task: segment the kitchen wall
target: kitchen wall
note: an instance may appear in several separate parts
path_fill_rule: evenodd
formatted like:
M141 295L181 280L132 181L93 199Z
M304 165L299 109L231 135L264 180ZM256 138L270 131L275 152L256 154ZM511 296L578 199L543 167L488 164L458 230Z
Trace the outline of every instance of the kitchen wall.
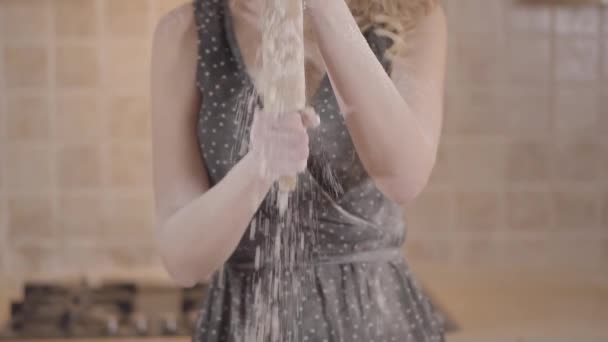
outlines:
M152 236L152 221L151 161L148 92L150 39L156 22L161 15L183 1L163 0L0 0L0 76L0 104L0 135L2 142L0 189L0 269L6 274L17 277L22 273L77 271L92 271L115 266L128 267L157 263Z
M584 5L585 1L570 1L580 5L555 5L550 1L486 0L447 1L450 35L446 116L438 162L430 187L413 207L410 220L412 230L410 251L417 258L460 264L494 262L521 267L529 265L595 267L608 260L608 90L608 10L597 5Z
M608 118L606 111L608 71L608 12L593 5L573 7L521 3L515 0L460 0L447 2L450 31L449 71L444 132L438 163L428 189L410 209L408 253L415 261L447 263L456 266L478 264L599 266L608 256ZM158 17L181 0L0 0L0 279L25 277L41 273L97 272L106 269L158 266L152 235L153 226L148 91L150 37Z

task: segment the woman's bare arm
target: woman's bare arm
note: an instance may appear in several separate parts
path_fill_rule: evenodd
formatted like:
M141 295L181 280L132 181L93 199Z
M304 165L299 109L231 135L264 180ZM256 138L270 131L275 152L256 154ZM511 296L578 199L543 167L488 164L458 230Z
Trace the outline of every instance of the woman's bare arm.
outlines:
M191 286L207 278L211 273L222 265L235 249L251 219L268 191L272 183L258 175L259 163L253 156L247 155L216 185L210 189L206 168L200 157L196 135L197 114L202 100L196 85L197 51L197 32L191 5L184 5L165 16L157 26L154 36L152 59L151 93L154 182L157 216L157 228L156 233L160 251L166 267L174 279L182 286Z
M296 174L305 170L309 153L307 127L318 125L319 120L313 110L303 110L278 116L271 113L255 111L249 141L249 152L216 184L211 189L205 166L200 157L196 133L197 117L202 99L196 86L197 52L197 32L191 5L184 5L163 18L155 31L152 55L152 72L151 87L154 164L154 183L157 212L157 236L163 260L169 272L178 283L184 286L191 286L205 279L225 262L236 248L251 220L274 182L282 175Z
M309 12L329 75L357 151L364 166L378 187L389 197L401 204L409 202L425 187L435 162L442 118L446 46L446 20L442 7L438 5L430 14L422 19L416 29L410 32L406 40L409 52L394 62L393 80L386 72L370 48L344 0L309 0Z

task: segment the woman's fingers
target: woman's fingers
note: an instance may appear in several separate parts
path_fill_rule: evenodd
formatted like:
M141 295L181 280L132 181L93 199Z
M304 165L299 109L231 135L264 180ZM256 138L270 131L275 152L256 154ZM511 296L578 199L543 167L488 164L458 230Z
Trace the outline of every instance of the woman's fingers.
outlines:
M320 125L320 118L317 114L313 107L308 107L292 114L298 114L299 114L299 119L296 119L293 115L289 113L281 114L263 112L265 111L259 109L258 114L262 120L266 121L270 121L273 128L283 128L286 126L296 129L299 125L300 121L305 128L314 128Z
M320 125L320 118L317 114L313 107L308 107L303 110L300 111L300 113L303 125L307 128L314 128Z
M306 169L309 155L309 138L307 128L318 127L320 120L313 108L308 107L302 110L285 113L268 113L258 109L255 113L250 136L251 150L261 154L267 165L267 173L273 180L282 175L292 175L302 172Z

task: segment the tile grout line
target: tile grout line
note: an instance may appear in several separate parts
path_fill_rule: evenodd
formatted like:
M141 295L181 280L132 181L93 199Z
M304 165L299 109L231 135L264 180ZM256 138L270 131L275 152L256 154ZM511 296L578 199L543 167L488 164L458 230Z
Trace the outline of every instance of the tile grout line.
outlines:
M151 206L148 213L150 221L151 227L145 227L153 231L154 230L155 218L154 210L156 201L153 186L153 178L152 173L154 172L153 167L154 163L152 146L151 113L151 91L150 93L151 85L151 70L149 79L150 79L147 90L148 90L146 98L148 102L147 109L148 107L147 120L148 118L147 125L148 125L147 132L147 145L146 149L150 156L150 166L149 170L151 183L145 191L149 193L145 196L146 200L150 200L149 205ZM148 37L147 44L149 53L148 54L150 69L151 69L152 47L155 32L158 19L161 15L158 0L148 0L150 7L148 13Z
M0 163L0 180L2 183L2 191L0 191L0 213L2 213L0 220L0 274L8 271L10 253L7 248L8 232L8 217L7 174L6 170L7 150L6 144L7 140L7 125L8 121L7 116L7 89L5 76L1 76L0 79L0 113L2 122L0 122L0 152L2 154L4 162ZM5 61L4 57L5 51L5 31L0 29L0 75L5 75ZM3 22L4 11L0 10L0 22ZM0 8L2 8L3 4L0 4Z
M606 22L606 6L601 4L597 5L599 13L599 24L597 37L596 37L598 45L598 62L597 71L598 79L597 83L599 86L597 87L596 100L597 109L596 114L596 119L601 119L602 99L602 92L605 77L604 72L606 65L606 42L604 38L604 30ZM598 197L596 201L598 215L596 224L599 229L603 224L602 220L603 215L602 208L607 207L604 202L607 197L603 195L606 191L604 184L598 188L600 188ZM596 133L597 137L602 133Z
M98 81L98 92L96 98L96 108L98 113L102 118L101 123L102 127L101 132L101 138L98 144L100 161L100 209L102 222L106 222L106 217L110 217L111 188L111 176L112 162L110 156L110 137L108 125L107 105L107 101L109 97L107 93L107 80L105 76L107 71L106 48L107 43L105 18L106 6L105 0L95 0L96 26L96 35L98 63L99 78ZM95 234L99 236L103 236L104 224L100 224Z
M549 39L550 46L549 73L548 100L549 122L550 132L548 136L554 142L558 135L556 132L556 80L557 82L556 71L557 45L557 36L556 32L557 28L556 15L556 5L550 4L548 8L549 12ZM547 191L550 197L550 214L549 225L554 228L557 224L557 217L555 207L555 200L553 194L554 188L553 177L549 174L547 181L549 187ZM554 162L550 152L549 158L549 165Z
M52 234L57 240L54 245L57 251L62 250L63 244L63 239L58 229L59 223L59 206L60 198L59 175L59 164L58 159L59 153L57 140L58 136L57 123L57 85L57 57L56 20L52 2L48 0L45 4L49 21L49 27L47 39L48 65L47 83L48 91L49 119L49 127L51 140L50 144L51 152L50 164L51 180L50 194L51 206L51 218L50 227ZM60 269L62 265L55 265L56 269ZM56 263L60 259L55 259Z
M506 175L506 153L511 139L502 132L486 136L473 136L475 144L480 144L484 141L488 140L501 146L503 151L504 163L502 171L504 172L503 177L492 181L493 185L485 189L476 189L467 187L465 191L481 192L494 197L496 201L497 211L493 225L484 237L479 239L489 245L495 250L499 245L501 234L508 232L506 224L506 203L505 199ZM492 34L497 42L496 48L503 50L508 49L509 38L508 21L509 17L507 4L500 1L492 2L497 8L498 14L497 23L494 23ZM496 71L495 79L492 83L490 88L494 97L491 109L497 112L500 107L499 100L504 89L508 89L507 76L508 71L506 63L502 63L502 59L495 62L502 64ZM477 240L474 238L475 234L469 230L460 230L459 232L463 236L465 243L461 244L460 259L462 265L469 264L471 255L467 253L462 249L470 249ZM501 252L490 255L486 255L488 258L503 259ZM456 190L457 193L463 190Z
M503 142L503 150L504 164L502 169L503 175L499 185L499 190L497 194L498 211L496 224L489 238L489 244L496 248L500 242L499 238L501 232L510 232L510 228L507 223L507 204L506 197L508 161L508 152L510 143L512 143L512 138L504 133L500 132L505 138ZM502 52L508 50L512 31L508 25L510 12L508 7L510 3L503 1L498 1L500 7L499 12L501 13L500 24L500 48ZM501 98L502 94L501 89L501 85L508 86L508 68L507 64L500 60L502 66L497 84L494 89L497 95L497 98ZM494 105L497 113L500 106L499 102L495 101ZM501 260L504 258L498 254L492 257Z

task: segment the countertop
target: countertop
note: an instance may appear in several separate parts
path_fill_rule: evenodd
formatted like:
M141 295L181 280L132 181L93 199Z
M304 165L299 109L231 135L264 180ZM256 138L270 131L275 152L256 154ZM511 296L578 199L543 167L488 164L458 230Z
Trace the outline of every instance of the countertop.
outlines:
M577 269L570 267L550 267L539 269L530 269L484 266L464 268L425 264L414 264L414 271L435 298L463 329L447 338L451 342L586 342L608 342L608 269Z
M419 280L441 306L461 327L460 331L448 336L447 342L608 342L608 270L575 270L569 268L533 269L525 270L518 268L480 266L476 267L459 267L417 263L412 263L412 267ZM165 282L169 280L154 272L142 272L142 279L149 281ZM5 288L0 290L0 304L5 308L7 299L16 293ZM144 341L159 342L187 342L189 338L151 338ZM111 339L118 342L142 341L142 339ZM92 342L103 341L108 342L108 339L86 340Z

